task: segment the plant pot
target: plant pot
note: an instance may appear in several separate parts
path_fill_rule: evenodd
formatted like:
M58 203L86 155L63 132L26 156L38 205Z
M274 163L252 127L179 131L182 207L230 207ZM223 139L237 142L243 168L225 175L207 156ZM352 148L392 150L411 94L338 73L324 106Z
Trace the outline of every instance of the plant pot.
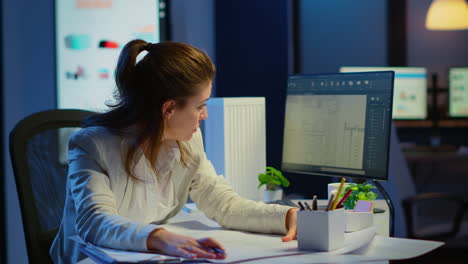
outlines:
M282 198L282 189L277 189L275 190L265 190L264 193L264 202L266 203L277 200L281 200Z

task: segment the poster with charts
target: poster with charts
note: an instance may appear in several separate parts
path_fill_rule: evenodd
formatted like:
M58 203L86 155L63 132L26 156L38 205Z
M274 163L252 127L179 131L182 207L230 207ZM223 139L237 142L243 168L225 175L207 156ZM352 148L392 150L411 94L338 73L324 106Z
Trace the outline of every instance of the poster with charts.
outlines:
M151 42L159 42L159 0L56 0L55 5L56 27L56 56L57 108L73 108L97 111L104 111L108 109L106 103L113 103L113 92L115 88L114 73L120 51L127 42L133 39L141 39Z

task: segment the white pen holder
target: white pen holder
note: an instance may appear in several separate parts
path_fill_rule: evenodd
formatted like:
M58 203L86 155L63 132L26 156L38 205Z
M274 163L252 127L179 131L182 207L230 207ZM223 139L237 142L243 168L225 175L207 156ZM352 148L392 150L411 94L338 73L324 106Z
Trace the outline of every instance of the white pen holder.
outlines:
M345 212L346 226L345 231L348 232L352 232L361 230L370 227L374 225L374 216L372 212L355 212L351 210L346 210Z
M317 211L298 211L297 218L297 232L298 246L299 250L330 251L343 247L344 243L344 236L346 220L345 219L345 212L343 208L334 210L328 211L319 210Z

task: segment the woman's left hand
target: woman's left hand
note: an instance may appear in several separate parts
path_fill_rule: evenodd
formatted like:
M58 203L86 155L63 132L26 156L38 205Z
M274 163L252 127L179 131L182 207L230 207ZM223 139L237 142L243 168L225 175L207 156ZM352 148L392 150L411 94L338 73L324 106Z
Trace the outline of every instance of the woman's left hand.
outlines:
M297 239L297 211L300 209L296 208L292 208L287 212L286 219L286 223L287 233L282 239L283 242L287 242L292 240Z

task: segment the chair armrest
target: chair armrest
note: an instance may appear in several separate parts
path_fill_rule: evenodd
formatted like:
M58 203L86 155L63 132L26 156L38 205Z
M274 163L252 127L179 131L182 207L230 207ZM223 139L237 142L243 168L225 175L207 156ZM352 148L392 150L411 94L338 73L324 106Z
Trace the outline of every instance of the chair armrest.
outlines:
M454 236L459 232L463 217L465 212L468 207L462 196L446 193L424 193L412 197L406 198L402 200L402 206L404 211L408 237L411 238L427 239L444 240L450 237ZM452 204L456 205L456 208L452 224L450 230L446 232L440 232L436 234L425 236L418 236L415 232L414 227L414 223L413 210L416 204L429 200L442 200L450 202Z

